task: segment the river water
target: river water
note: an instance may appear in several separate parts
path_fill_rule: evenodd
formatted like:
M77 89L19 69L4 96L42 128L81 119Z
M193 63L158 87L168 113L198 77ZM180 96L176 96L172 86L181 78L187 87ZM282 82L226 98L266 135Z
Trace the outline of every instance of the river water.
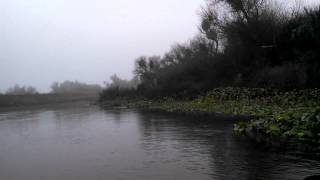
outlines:
M95 106L80 105L64 105L52 107L26 109L6 110L0 111L0 180L120 180L124 179L137 180L194 180L263 179L269 180L277 179L300 180L309 175L320 173L320 162L311 158L305 158L302 154L279 151L273 148L267 148L246 138L237 136L232 133L232 120L224 118L213 117L205 119L191 117L177 116L155 113L140 112L126 109L118 110L103 110Z

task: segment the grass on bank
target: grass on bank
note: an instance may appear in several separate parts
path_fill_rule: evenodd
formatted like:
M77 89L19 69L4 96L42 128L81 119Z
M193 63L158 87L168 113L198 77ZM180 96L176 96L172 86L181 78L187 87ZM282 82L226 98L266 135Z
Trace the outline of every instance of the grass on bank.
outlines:
M177 100L170 98L164 98L160 100L140 100L128 103L130 107L146 109L195 114L204 113L202 114L219 113L230 115L244 115L252 117L250 121L241 121L234 125L234 130L238 133L259 133L267 136L288 139L297 139L301 141L305 141L311 143L320 144L320 89L300 90L295 90L287 92L272 89L250 88L233 88L217 88L208 92L205 96L200 96L192 100Z

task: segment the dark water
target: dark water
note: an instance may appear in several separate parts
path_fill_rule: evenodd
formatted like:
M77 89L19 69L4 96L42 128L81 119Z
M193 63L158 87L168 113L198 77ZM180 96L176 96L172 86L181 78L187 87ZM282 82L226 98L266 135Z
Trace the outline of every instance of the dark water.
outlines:
M143 113L132 110L101 110L96 106L72 105L70 106L12 110L0 111L0 180L114 180L128 179L139 180L155 180L182 179L187 180L222 179L278 179L299 180L308 175L320 173L320 162L303 156L264 148L244 138L236 136L232 133L232 123L229 119L213 118L206 120L189 117L176 117L162 114L148 113Z

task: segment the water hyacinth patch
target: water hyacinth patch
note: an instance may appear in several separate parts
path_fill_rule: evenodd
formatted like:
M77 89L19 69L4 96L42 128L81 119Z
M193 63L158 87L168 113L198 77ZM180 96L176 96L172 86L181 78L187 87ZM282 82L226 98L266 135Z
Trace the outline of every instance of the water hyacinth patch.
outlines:
M235 124L234 128L235 132L243 134L249 133L253 131L259 133L272 137L287 138L294 138L305 142L320 143L320 89L295 90L287 92L273 89L253 88L241 88L227 87L225 88L217 88L210 91L205 95L196 98L192 100L176 100L172 98L166 98L159 100L147 100L131 102L129 106L139 108L191 114L201 114L220 113L230 115L245 115L251 117L251 121L241 121Z

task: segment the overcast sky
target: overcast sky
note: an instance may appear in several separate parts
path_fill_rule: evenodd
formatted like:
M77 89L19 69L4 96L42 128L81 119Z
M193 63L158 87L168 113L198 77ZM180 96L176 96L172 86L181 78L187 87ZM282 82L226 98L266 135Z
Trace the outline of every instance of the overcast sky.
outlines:
M55 81L74 80L90 83L102 83L108 79L110 75L116 73L123 78L132 78L134 59L141 55L161 54L168 50L173 42L184 42L196 34L199 19L196 13L204 0L86 0L0 0L0 92L15 84L32 85L43 91L49 90L51 83Z
M0 0L0 92L4 92L9 87L15 84L35 86L39 90L43 92L48 91L53 81L76 80L83 82L100 84L109 79L110 75L116 73L123 78L131 78L135 58L142 55L160 55L167 51L174 42L184 42L191 38L198 32L197 27L199 23L198 13L201 5L204 5L205 0ZM320 0L308 0L316 2Z

